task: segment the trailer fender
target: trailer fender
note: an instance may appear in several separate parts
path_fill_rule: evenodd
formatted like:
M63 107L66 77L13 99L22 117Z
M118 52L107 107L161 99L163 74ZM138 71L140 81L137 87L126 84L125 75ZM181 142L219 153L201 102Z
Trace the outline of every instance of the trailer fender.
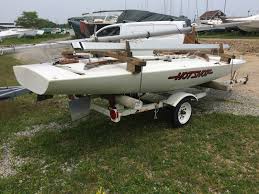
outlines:
M188 93L184 92L178 92L178 93L171 95L168 99L164 101L164 103L174 107L176 107L178 104L179 103L184 99L186 98L190 98L193 101L198 101L198 98L193 94Z

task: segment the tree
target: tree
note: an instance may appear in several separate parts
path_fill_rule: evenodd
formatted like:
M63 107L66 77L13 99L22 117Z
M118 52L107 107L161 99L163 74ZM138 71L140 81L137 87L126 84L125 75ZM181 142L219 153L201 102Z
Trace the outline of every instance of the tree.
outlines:
M38 18L39 20L37 12L33 11L34 12L26 12L24 11L22 15L22 16L17 18L16 23L17 26L21 26L27 28L36 28L37 26Z
M24 11L21 16L17 18L16 23L17 26L21 26L27 28L52 28L58 26L55 23L50 21L46 19L39 18L37 12L33 11L32 12L28 12Z
M55 24L55 23L45 19L40 19L42 18L38 19L37 26L36 24L37 28L53 28L57 26L57 24Z

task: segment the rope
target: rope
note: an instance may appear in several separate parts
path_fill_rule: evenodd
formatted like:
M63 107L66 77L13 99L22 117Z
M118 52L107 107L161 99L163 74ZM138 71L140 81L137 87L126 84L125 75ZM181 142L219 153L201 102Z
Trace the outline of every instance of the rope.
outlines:
M143 75L143 67L141 67L140 80L139 93L139 95L142 91L142 87ZM140 96L139 97L140 99Z
M233 70L234 66L233 59L231 59L231 79L230 77L231 82L235 80L232 79L234 79Z

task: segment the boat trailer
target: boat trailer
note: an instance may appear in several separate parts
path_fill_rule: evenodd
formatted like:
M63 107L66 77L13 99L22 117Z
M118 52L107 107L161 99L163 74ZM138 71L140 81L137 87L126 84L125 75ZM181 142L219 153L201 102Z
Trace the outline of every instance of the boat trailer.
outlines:
M191 118L192 114L192 103L197 101L207 95L207 88L206 90L193 93L186 92L182 91L175 91L171 93L160 94L152 93L148 93L138 97L133 97L126 95L117 95L113 96L101 97L102 101L104 100L107 102L104 106L94 102L96 101L94 97L86 96L77 98L76 96L70 97L69 105L71 116L73 121L79 120L89 115L91 110L93 110L102 114L109 117L111 121L116 123L120 122L122 117L154 110L154 119L157 119L157 115L160 109L167 107L171 107L172 111L172 115L173 125L176 127L181 127L187 124Z
M201 99L207 96L208 92L212 89L226 91L230 91L233 89L234 85L245 84L248 82L248 76L240 79L234 79L237 80L233 83L223 83L215 81L212 81L194 88L190 88L185 90L178 90L171 92L159 94L157 93L148 93L136 96L124 95L117 95L96 97L86 96L69 96L69 107L71 115L72 121L76 121L85 118L89 115L91 110L98 112L110 118L112 122L119 123L123 117L154 110L154 119L157 119L157 115L160 109L167 107L171 108L172 112L172 122L174 127L182 127L187 124L190 120L192 115L192 106L194 102L197 102ZM96 102L98 98L108 103L104 104L106 105L97 103Z

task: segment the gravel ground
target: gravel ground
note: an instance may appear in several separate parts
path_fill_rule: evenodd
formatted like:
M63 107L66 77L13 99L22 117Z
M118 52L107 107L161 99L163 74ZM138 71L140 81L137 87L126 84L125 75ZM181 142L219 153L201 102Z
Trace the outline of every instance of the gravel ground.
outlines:
M16 173L15 169L13 168L12 159L11 151L10 146L8 143L5 143L2 147L2 154L0 162L0 178L3 177L3 178L6 177L15 175Z
M15 58L16 58L24 63L29 64L35 64L40 63L53 62L54 59L57 59L61 57L61 53L65 50L69 50L71 48L69 47L65 47L61 48L43 48L45 49L40 48L36 48L27 50L23 52L17 53L15 54Z
M233 90L232 92L219 91L211 89L207 97L201 100L198 104L196 108L201 112L210 113L228 113L236 115L244 115L259 116L259 100L256 96L246 95L246 96L242 93L238 91Z
M235 54L237 57L241 55L247 62L238 72L239 78L244 77L247 75L249 76L249 82L245 85L239 85L233 88L233 92L228 92L212 90L208 95L208 97L201 101L203 109L207 112L218 112L229 113L237 115L246 115L259 116L259 60L259 40L255 39L237 39L233 40L225 39L203 39L202 42L205 43L223 43L228 44L232 47L226 52L230 54ZM224 81L229 80L230 76L223 77L217 81Z
M230 49L229 52L233 52L235 53L237 52L243 54L258 54L259 52L259 40L257 39L201 39L200 42L203 43L221 43L228 44L230 45Z

